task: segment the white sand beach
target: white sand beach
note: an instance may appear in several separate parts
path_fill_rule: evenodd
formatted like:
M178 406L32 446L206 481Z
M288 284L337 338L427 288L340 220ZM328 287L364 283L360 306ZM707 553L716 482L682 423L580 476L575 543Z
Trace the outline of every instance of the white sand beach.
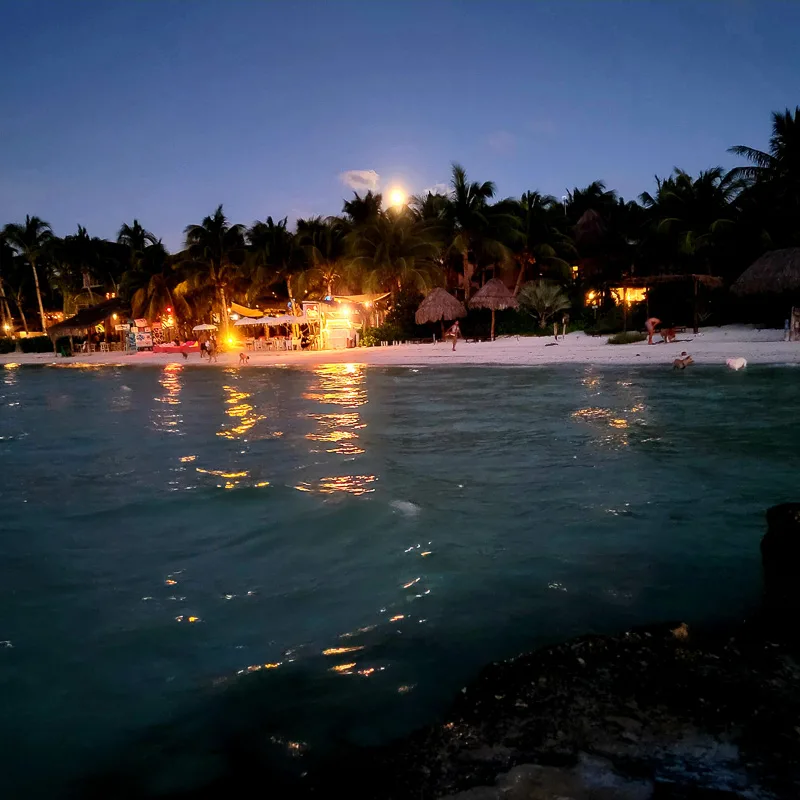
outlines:
M680 334L676 343L609 345L606 337L592 337L573 332L555 343L552 337L503 337L494 342L474 343L459 341L455 353L448 343L300 352L248 352L249 368L269 366L312 366L329 363L353 363L369 365L410 366L481 364L513 366L576 364L628 365L641 364L671 366L673 360L686 350L698 364L724 365L727 358L744 357L749 364L800 364L800 343L783 341L783 330L766 329L760 330L742 325L706 328L696 335L689 333ZM238 366L240 349L220 354L217 363L209 363L192 353L186 361L179 355L156 354L145 352L133 354L97 353L65 359L48 354L27 354L13 353L0 356L1 364L48 364L62 366L99 365L149 366L176 363L201 366L205 368Z

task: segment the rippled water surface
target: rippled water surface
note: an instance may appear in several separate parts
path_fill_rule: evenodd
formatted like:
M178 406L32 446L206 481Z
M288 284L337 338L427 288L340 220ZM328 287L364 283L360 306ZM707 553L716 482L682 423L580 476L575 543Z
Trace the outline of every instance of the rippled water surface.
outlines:
M158 777L187 751L212 752L221 730L238 742L266 737L298 762L335 741L382 742L432 718L482 664L555 639L663 618L698 621L737 617L759 594L758 543L766 506L796 497L800 435L794 418L800 369L752 368L740 374L701 367L678 373L657 369L537 368L374 369L338 364L313 369L205 369L174 364L162 368L0 369L1 544L0 586L0 769L15 791L57 786L125 752L152 752L147 770ZM202 781L189 762L164 781ZM216 769L207 756L200 771Z

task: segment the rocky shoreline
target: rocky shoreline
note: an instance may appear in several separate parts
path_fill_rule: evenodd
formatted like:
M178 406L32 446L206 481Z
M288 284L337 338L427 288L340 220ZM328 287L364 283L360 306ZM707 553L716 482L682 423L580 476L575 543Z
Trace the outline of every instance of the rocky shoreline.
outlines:
M797 635L798 585L795 579L800 535L800 504L784 504L768 511L769 530L762 543L766 583L765 605L747 621L726 631L693 630L683 623L650 627L612 636L588 636L488 666L457 698L444 719L401 742L308 775L307 792L313 796L340 790L351 798L420 799L450 797L469 800L569 798L573 800L644 800L650 798L800 798L800 648Z

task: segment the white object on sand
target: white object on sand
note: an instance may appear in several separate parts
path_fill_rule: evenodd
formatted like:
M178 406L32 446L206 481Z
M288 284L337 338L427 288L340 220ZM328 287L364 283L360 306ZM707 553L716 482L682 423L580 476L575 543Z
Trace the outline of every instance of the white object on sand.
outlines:
M746 367L747 365L747 360L741 356L737 358L730 358L726 360L726 365L731 369L737 371Z

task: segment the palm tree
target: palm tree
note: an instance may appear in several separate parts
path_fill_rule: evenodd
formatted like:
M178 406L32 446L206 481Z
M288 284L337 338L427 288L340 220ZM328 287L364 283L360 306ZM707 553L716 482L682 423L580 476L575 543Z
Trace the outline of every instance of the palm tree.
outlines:
M155 235L143 228L143 227L136 218L131 226L125 223L120 227L117 237L117 243L126 246L129 250L130 267L135 268L138 260L142 255L147 247L159 243Z
M43 305L37 268L38 263L53 236L50 224L35 216L27 216L24 224L11 223L4 227L4 238L31 266L39 309L42 331L46 331L47 325Z
M481 257L490 264L509 261L509 248L501 240L513 233L515 221L505 207L493 207L488 203L495 193L495 184L489 180L483 183L470 182L463 167L453 163L451 182L452 192L444 215L454 233L450 248L460 255L462 261L465 301L469 300L472 289L472 281Z
M350 201L345 201L343 205L343 212L349 222L353 227L374 222L382 214L382 193L373 193L370 189L363 198L357 193L354 192L354 199Z
M438 265L436 261L440 248L435 228L422 221L415 220L409 209L392 209L380 214L372 223L359 226L351 235L352 268L361 272L363 289L367 291L390 291L395 298L402 288L412 288L424 292L437 282Z
M696 179L684 171L676 168L671 176L665 179L656 178L657 188L655 195L645 192L640 199L650 215L652 228L662 258L668 261L661 266L668 268L683 264L696 271L709 269L714 246L734 230L737 216L735 201L743 186L741 178L733 171L725 173L720 166L701 172Z
M139 261L139 267L136 271L134 281L131 285L131 310L134 317L141 317L152 320L157 319L165 313L168 308L174 309L177 315L185 318L191 313L184 296L172 292L176 285L175 274L170 257L161 241L146 247Z
M767 152L741 145L730 148L730 152L751 162L748 166L737 167L732 172L734 178L742 178L750 184L742 194L741 201L744 219L751 233L762 240L762 247L773 248L800 244L800 231L796 222L800 214L800 105L792 112L787 108L783 113L772 112L772 133Z
M519 245L515 250L514 255L519 267L513 296L517 296L525 279L528 267L536 265L541 269L553 270L561 273L562 277L569 278L570 262L566 259L574 259L577 255L574 244L568 236L559 230L563 209L554 197L534 191L523 193L519 201L511 202L512 213L516 213L521 234Z
M333 295L336 282L341 279L345 266L346 244L345 238L346 230L341 220L335 217L325 219L316 217L308 219L297 219L295 239L305 254L307 266L300 276L303 287L321 286L327 296Z
M521 306L533 315L538 316L541 328L545 328L548 320L555 314L561 311L569 309L571 305L569 298L559 285L545 280L539 280L525 284L519 294L519 302Z
M772 133L769 144L769 153L742 145L730 147L729 152L753 163L749 166L738 167L733 170L734 176L757 180L780 178L789 178L795 185L800 184L800 105L792 113L788 108L782 113L772 112Z
M188 279L187 288L198 290L204 286L210 287L213 291L215 304L222 322L223 333L227 339L229 327L228 300L228 291L236 277L244 257L244 237L245 227L240 224L230 225L223 212L223 207L220 203L213 215L205 217L201 223L187 226L184 232L187 260L193 268Z
M249 246L252 266L250 296L260 293L280 280L284 281L291 310L295 314L294 280L303 268L303 253L287 225L287 218L276 221L269 215L264 222L257 221L247 230L246 235Z

